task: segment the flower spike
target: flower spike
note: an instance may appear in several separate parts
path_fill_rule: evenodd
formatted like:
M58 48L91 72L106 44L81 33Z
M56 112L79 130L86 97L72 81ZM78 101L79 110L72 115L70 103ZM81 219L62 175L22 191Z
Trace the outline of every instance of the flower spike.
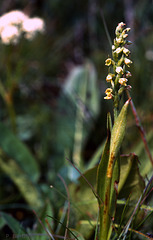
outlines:
M111 83L111 88L107 88L105 92L106 94L107 95L103 98L106 99L113 99L114 103L114 106L118 106L120 97L121 97L125 89L126 88L131 85L127 85L128 78L132 76L130 72L126 70L132 63L133 62L129 59L130 51L125 45L127 45L131 44L131 42L127 40L128 34L130 32L130 28L125 28L126 24L122 22L120 22L116 28L115 33L116 36L114 40L114 44L112 46L112 58L110 58L110 57L106 59L105 64L107 66L109 66L109 71L106 80L110 85Z

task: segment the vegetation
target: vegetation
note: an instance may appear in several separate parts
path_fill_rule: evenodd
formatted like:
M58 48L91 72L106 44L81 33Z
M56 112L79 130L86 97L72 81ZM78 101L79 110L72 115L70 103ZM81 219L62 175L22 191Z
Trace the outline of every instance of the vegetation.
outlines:
M153 183L153 173L152 93L152 63L153 59L152 42L152 5L149 1L123 2L109 0L102 3L97 0L79 1L13 1L4 0L0 5L1 16L0 21L0 109L0 178L1 182L0 203L0 239L7 239L75 239L84 240L97 239L101 240L138 239L153 239L152 193ZM13 20L6 23L7 13L18 9ZM36 28L32 28L31 20L37 20Z

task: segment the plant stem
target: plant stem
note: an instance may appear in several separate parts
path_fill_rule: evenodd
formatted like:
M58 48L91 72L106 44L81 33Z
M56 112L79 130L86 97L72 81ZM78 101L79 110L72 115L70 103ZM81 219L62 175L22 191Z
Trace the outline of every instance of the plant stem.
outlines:
M10 119L13 132L16 133L16 117L13 101L12 92L10 91L8 92L5 88L2 82L0 80L0 92L1 96L3 99L6 105L7 109Z
M7 107L10 119L11 123L11 126L14 133L16 133L16 116L13 103L12 101L10 102L6 102Z
M114 107L114 122L115 124L115 120L116 120L119 113L118 108Z

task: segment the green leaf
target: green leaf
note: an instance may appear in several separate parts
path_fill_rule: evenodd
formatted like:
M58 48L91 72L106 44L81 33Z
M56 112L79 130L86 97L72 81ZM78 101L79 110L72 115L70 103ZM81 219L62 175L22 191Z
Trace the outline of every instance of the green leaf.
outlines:
M91 114L95 116L98 114L100 105L99 102L99 94L97 80L97 75L94 67L92 63L88 61L82 66L76 67L73 69L68 77L64 86L64 92L69 95L74 102L77 103L76 98L76 96L78 96L82 103L87 107L90 112L91 110ZM87 99L85 99L80 90L80 89L84 89L86 91ZM85 83L86 85L86 90L84 87Z
M88 219L90 222L90 218L87 216L92 216L96 217L98 209L97 200L91 188L82 176L80 176L78 180L78 183L73 183L69 185L69 189L71 201L71 205L74 207L75 213L75 218L76 222L83 219ZM83 173L84 176L91 185L94 186L96 185L96 180L97 166Z
M2 218L1 217L0 224L0 229L4 227L6 223L4 219Z
M106 198L106 194L107 188L106 190L107 182L107 172L110 150L110 139L111 135L110 131L111 125L110 115L107 115L107 138L106 142L101 159L101 160L98 166L97 175L97 187L98 199L99 207L100 229L100 239L104 239L103 238L106 232L107 235L108 230L105 225L106 225L106 221L105 218L107 218L106 214L104 213L106 205L105 204ZM109 208L109 204L107 207Z
M118 154L117 158L116 156L113 172L112 181L111 185L110 200L110 210L109 210L111 218L114 218L115 217L116 205L118 193L118 186L120 175L120 155Z
M125 132L126 124L127 113L128 107L130 100L127 100L123 107L122 107L121 111L114 124L111 135L110 152L111 157L114 157L114 159L117 155L121 146L124 136Z
M146 177L147 176L148 178L152 176L152 164L149 158L147 152L146 154L146 150L143 142L141 138L140 137L140 141L138 141L135 145L134 143L134 147L133 145L131 150L130 148L130 152L133 152L138 156L141 163L139 167L141 175L144 177ZM153 155L153 132L151 131L146 134L146 138L152 157Z
M121 159L121 170L119 186L119 197L120 199L124 197L126 199L130 196L131 201L135 201L136 202L137 200L141 195L145 186L144 181L139 172L139 162L138 158L135 154L131 154L128 156L122 156Z
M107 133L107 137L105 145L101 158L101 160L98 166L97 173L97 192L100 198L99 200L98 198L99 205L102 206L102 203L104 203L105 197L105 188L106 176L108 164L109 157L110 143L110 130L108 127ZM100 207L101 210L99 211L101 212L100 215L103 215L103 208L104 207ZM108 123L110 122L108 119ZM109 119L109 116L108 117Z
M69 228L71 232L70 234L69 234L72 239L74 239L75 236L75 240L85 240L81 233L80 233L76 230ZM72 235L72 233L73 233L73 234Z
M124 214L124 220L123 218L124 224L125 224L131 215L136 203L141 195L144 189L145 185L144 181L140 174L139 169L139 162L138 158L135 154L131 154L128 156L121 156L121 169L119 187L119 192L118 199L125 199L125 203L130 197L129 205L125 208L127 209L125 213ZM124 208L124 204L122 206L118 204L116 218L116 222L120 222L120 217L122 214ZM144 212L142 209L137 216L135 224L137 225L141 221L144 216ZM120 203L120 201L117 202Z
M112 230L112 222L111 217L114 217L115 212L116 208L117 192L117 187L119 179L120 164L119 159L120 159L119 154L119 149L120 149L125 132L126 122L127 111L130 99L124 105L121 110L121 111L114 124L113 128L111 132L111 140L110 138L110 134L111 122L110 117L108 114L107 123L108 131L108 135L106 143L100 164L99 164L97 176L98 176L97 185L97 191L101 198L103 203L100 206L100 202L99 200L100 214L100 239L107 240L110 238ZM101 172L101 174L98 173Z
M17 163L21 168L27 175L32 181L36 182L38 179L40 174L37 162L28 149L25 144L24 144L7 128L4 124L0 122L0 146L2 149L7 155L9 157L15 160Z
M28 239L28 233L27 235L26 232L25 231L18 221L9 214L2 212L0 212L0 217L5 223L6 224L10 227L15 235L20 234L24 234L24 235L26 234L27 236Z
M4 158L4 153L3 155L1 151L0 153L0 166L3 171L9 176L16 185L20 191L22 195L28 203L32 208L36 209L40 208L43 204L42 197L41 199L41 194L37 188L34 184L29 178L22 170L16 162L12 159L10 159Z

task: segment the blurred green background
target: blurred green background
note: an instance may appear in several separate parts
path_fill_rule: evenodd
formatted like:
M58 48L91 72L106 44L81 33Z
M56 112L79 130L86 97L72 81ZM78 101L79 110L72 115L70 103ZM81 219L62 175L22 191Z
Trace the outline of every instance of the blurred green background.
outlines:
M105 80L108 71L104 63L106 58L111 55L111 48L109 40L114 38L114 30L118 23L124 21L131 30L129 38L133 43L130 48L133 63L131 71L132 75L129 83L132 87L131 94L139 115L145 128L150 148L153 144L153 136L152 132L153 120L153 0L130 0L126 1L112 0L86 0L82 1L78 0L0 0L0 15L15 9L21 10L32 17L37 16L45 21L46 28L44 34L38 34L31 42L23 38L16 46L0 44L0 80L7 87L7 78L11 79L13 87L13 102L15 113L16 132L14 136L11 121L5 102L0 97L0 118L1 122L0 129L0 146L3 151L0 170L0 183L1 187L0 198L0 207L3 212L12 214L22 225L30 227L35 222L35 217L31 211L34 207L41 208L41 214L59 215L58 210L62 207L65 200L48 187L52 185L63 193L63 185L56 174L60 174L65 179L66 183L75 182L79 174L66 159L70 160L83 171L94 166L99 160L103 143L106 137L106 115L108 111L112 112L112 102L104 100L105 91L107 84ZM140 141L140 135L136 127L135 120L130 110L129 112L127 131L127 136L123 148L126 153L134 150L147 162L141 165L144 177L151 172L151 165L144 152L143 145ZM13 231L5 224L7 221L4 215L0 225L3 234ZM21 141L24 145L20 146ZM20 158L23 153L24 157ZM10 157L13 159L11 163Z

